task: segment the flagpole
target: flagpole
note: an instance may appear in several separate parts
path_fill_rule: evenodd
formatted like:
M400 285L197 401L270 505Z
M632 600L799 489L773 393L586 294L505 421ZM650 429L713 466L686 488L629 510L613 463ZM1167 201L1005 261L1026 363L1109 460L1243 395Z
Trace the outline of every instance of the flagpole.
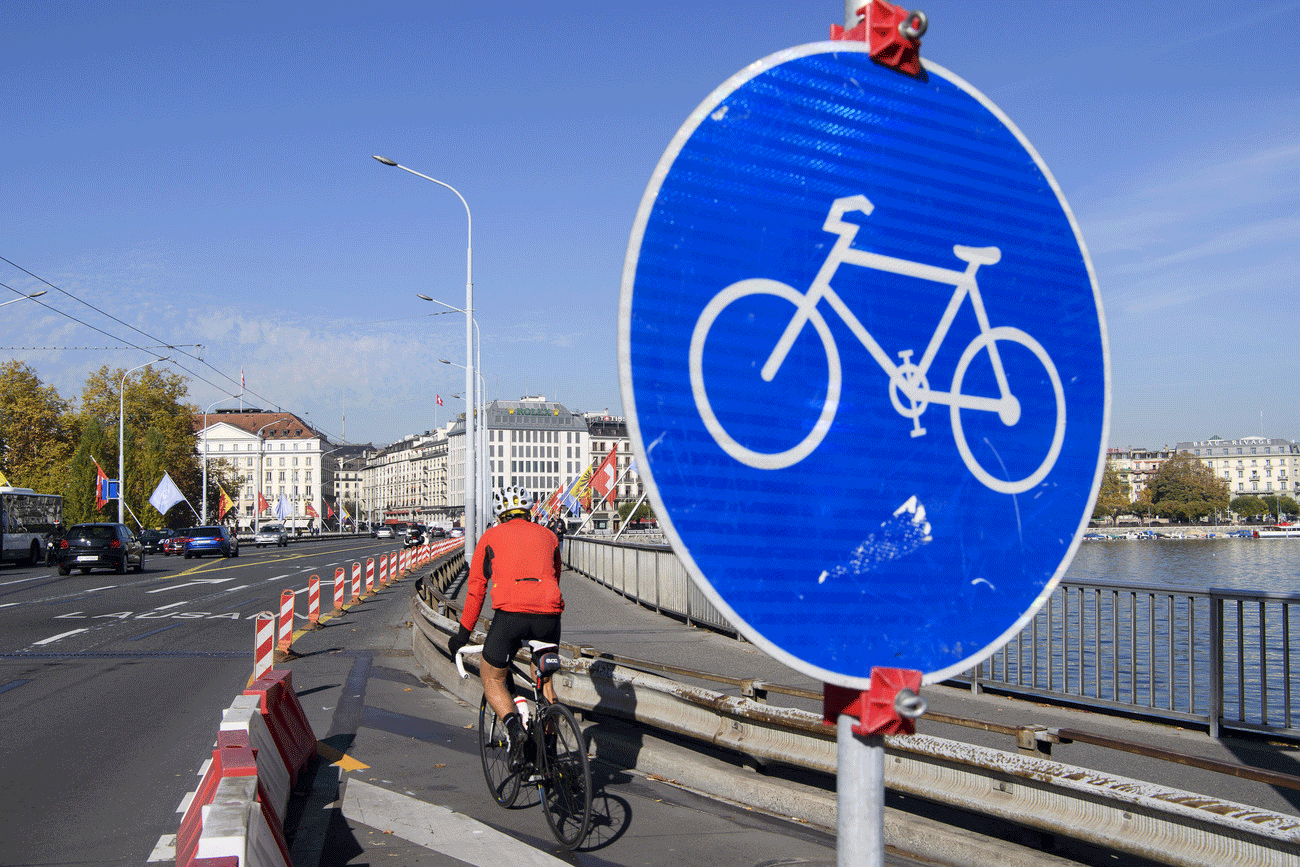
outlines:
M634 514L646 498L648 491L643 491L633 508L629 513L629 518ZM630 520L624 522L615 535L613 541L617 542L630 522Z

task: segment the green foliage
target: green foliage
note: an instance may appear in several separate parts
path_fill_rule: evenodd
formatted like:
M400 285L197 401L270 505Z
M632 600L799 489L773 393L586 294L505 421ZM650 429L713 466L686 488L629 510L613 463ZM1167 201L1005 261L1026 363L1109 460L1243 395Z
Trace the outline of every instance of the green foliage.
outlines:
M0 469L12 485L31 488L39 492L52 493L61 490L65 483L66 463L72 452L73 436L68 416L69 406L53 386L43 385L31 367L16 359L0 365Z
M1133 507L1130 497L1130 485L1121 479L1112 465L1107 462L1092 516L1094 520L1104 518L1114 518L1123 513L1130 512Z
M643 502L632 512L636 501L627 501L619 505L617 510L621 520L625 523L646 520L654 521L655 517L652 509L648 503Z
M192 515L183 504L173 508L166 520L147 504L165 470L192 504L201 500L201 464L195 449L193 416L197 408L183 402L189 391L186 378L170 371L149 367L130 372L103 366L88 376L83 388L80 421L83 426L94 420L106 430L118 431L119 406L123 411L124 470L126 502L147 527L169 521L171 526L189 525ZM114 475L118 457L115 436L96 456L110 476Z
M1180 452L1162 464L1153 476L1149 485L1153 512L1159 516L1181 521L1194 521L1227 509L1229 505L1228 480L1217 478L1209 468L1188 452Z
M1268 513L1270 509L1259 496L1249 495L1244 495L1231 499L1230 510L1241 518L1249 519L1258 517Z
M61 492L63 496L63 520L65 527L77 523L107 520L109 511L113 511L112 516L115 520L115 501L111 501L102 511L95 510L95 495L96 469L92 458L103 461L102 453L108 439L104 427L94 418L83 419L75 450L67 467L65 481Z
M1271 514L1275 520L1280 521L1285 517L1294 518L1300 514L1300 503L1288 496L1272 494L1267 494L1260 497L1261 501L1265 508L1265 514Z

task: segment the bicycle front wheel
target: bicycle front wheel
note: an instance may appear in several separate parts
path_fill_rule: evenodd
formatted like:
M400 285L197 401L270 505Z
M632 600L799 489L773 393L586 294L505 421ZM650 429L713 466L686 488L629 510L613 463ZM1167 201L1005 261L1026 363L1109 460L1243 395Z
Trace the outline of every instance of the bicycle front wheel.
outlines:
M966 466L978 480L995 493L1020 494L1039 484L1050 472L1060 454L1066 430L1066 406L1063 385L1052 359L1038 341L1020 329L997 326L977 336L966 348L954 371L950 412L955 443ZM983 392L990 407L1009 397L1015 401L1016 412L1001 420L998 411L967 408L963 417L963 403ZM994 368L1001 364L1010 395L993 395ZM971 381L983 378L982 390ZM974 372L978 360L984 369L980 373Z
M511 771L508 742L505 727L485 698L481 701L478 727L480 751L485 779L494 801L504 808L509 808L514 804L520 788L520 774Z
M575 849L586 837L590 826L592 802L592 780L586 744L573 713L564 705L554 704L541 709L537 723L543 740L542 781L542 802L547 821L559 843L567 849Z

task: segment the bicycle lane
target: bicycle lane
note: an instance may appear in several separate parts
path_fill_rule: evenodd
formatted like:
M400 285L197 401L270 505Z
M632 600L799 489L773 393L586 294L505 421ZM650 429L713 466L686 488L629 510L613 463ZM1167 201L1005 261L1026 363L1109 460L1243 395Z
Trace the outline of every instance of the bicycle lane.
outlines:
M551 835L535 793L524 789L512 810L495 806L486 790L477 743L477 710L436 686L412 656L409 617L409 579L294 640L295 658L284 666L293 670L294 687L318 739L322 758L297 787L286 823L295 867L329 867L381 863L418 865L581 864L737 864L781 858L812 864L834 864L834 839L830 834L675 788L667 781L599 761L592 764L596 792L592 834L575 853L563 852ZM564 578L587 615L573 614L575 632L566 641L580 638L580 622L601 617L602 608L577 588L587 579L569 573ZM631 633L645 634L629 623Z

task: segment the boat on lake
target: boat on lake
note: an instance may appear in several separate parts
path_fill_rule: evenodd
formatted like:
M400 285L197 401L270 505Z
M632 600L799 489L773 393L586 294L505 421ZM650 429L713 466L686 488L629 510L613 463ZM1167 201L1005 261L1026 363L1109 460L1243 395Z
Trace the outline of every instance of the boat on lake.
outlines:
M1300 524L1290 523L1280 523L1274 526L1261 528L1257 530L1253 534L1255 538L1295 538L1300 539Z

